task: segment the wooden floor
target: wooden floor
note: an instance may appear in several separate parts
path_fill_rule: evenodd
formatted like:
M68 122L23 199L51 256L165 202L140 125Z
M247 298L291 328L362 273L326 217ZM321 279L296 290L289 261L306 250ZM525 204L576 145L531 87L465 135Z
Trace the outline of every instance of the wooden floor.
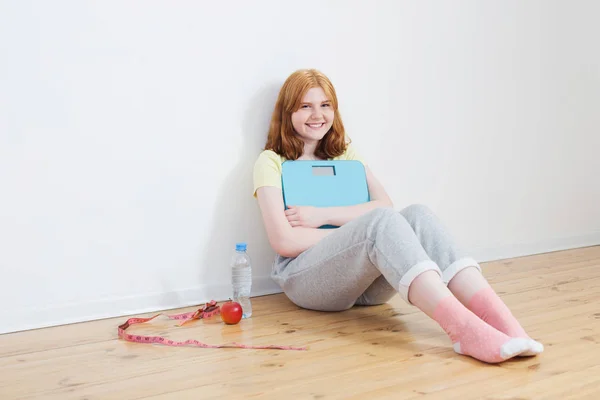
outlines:
M182 348L124 342L117 338L117 326L128 318L118 318L0 336L0 399L119 399L352 399L600 399L600 247L579 249L484 264L484 274L509 306L531 336L545 344L545 352L540 356L509 361L499 365L488 365L454 353L447 337L439 327L425 315L396 298L386 305L354 309L340 313L322 313L298 309L282 295L267 296L254 299L255 316L236 325L227 326L217 321L195 321L182 327L162 316L149 323L132 327L127 331L166 336L179 340L193 338L208 343L238 342L257 345L267 344L309 346L307 351Z

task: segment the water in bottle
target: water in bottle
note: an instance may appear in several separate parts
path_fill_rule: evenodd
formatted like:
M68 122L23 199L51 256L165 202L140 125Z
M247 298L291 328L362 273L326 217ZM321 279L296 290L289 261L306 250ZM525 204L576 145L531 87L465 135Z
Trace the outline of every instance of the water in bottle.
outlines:
M233 300L237 302L242 306L243 312L242 318L249 318L252 314L252 307L250 297L252 282L252 270L251 261L247 251L247 247L246 243L236 243L236 250L232 258L232 278Z

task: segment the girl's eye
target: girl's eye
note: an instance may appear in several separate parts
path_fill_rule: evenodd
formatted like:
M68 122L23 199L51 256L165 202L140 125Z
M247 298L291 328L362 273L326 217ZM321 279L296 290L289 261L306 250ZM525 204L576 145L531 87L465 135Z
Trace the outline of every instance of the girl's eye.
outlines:
M330 107L330 104L326 103L326 104L321 105L324 107Z
M302 105L301 108L307 108L311 106L304 104L306 105Z

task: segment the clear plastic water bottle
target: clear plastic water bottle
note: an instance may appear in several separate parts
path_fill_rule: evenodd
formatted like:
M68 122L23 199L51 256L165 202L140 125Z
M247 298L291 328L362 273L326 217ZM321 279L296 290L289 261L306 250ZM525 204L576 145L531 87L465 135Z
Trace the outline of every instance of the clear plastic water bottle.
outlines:
M242 318L249 318L252 314L252 307L250 297L252 282L252 270L251 261L247 251L247 247L246 243L236 243L236 250L233 256L231 265L232 269L232 277L233 301L237 302L242 306L243 312Z

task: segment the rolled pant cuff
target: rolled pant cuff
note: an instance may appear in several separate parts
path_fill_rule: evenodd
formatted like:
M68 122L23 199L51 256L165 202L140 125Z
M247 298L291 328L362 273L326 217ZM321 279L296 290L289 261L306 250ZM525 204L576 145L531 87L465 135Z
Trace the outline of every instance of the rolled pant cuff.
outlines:
M403 276L400 281L399 286L399 293L402 298L409 304L411 304L409 300L408 301L409 288L411 284L418 276L424 272L431 270L436 271L442 278L442 273L436 263L430 260L426 260L416 264L407 271Z
M476 267L481 273L481 267L474 259L469 257L465 257L458 260L454 262L447 268L443 271L442 278L444 284L448 285L452 278L458 273L464 269L470 267Z

